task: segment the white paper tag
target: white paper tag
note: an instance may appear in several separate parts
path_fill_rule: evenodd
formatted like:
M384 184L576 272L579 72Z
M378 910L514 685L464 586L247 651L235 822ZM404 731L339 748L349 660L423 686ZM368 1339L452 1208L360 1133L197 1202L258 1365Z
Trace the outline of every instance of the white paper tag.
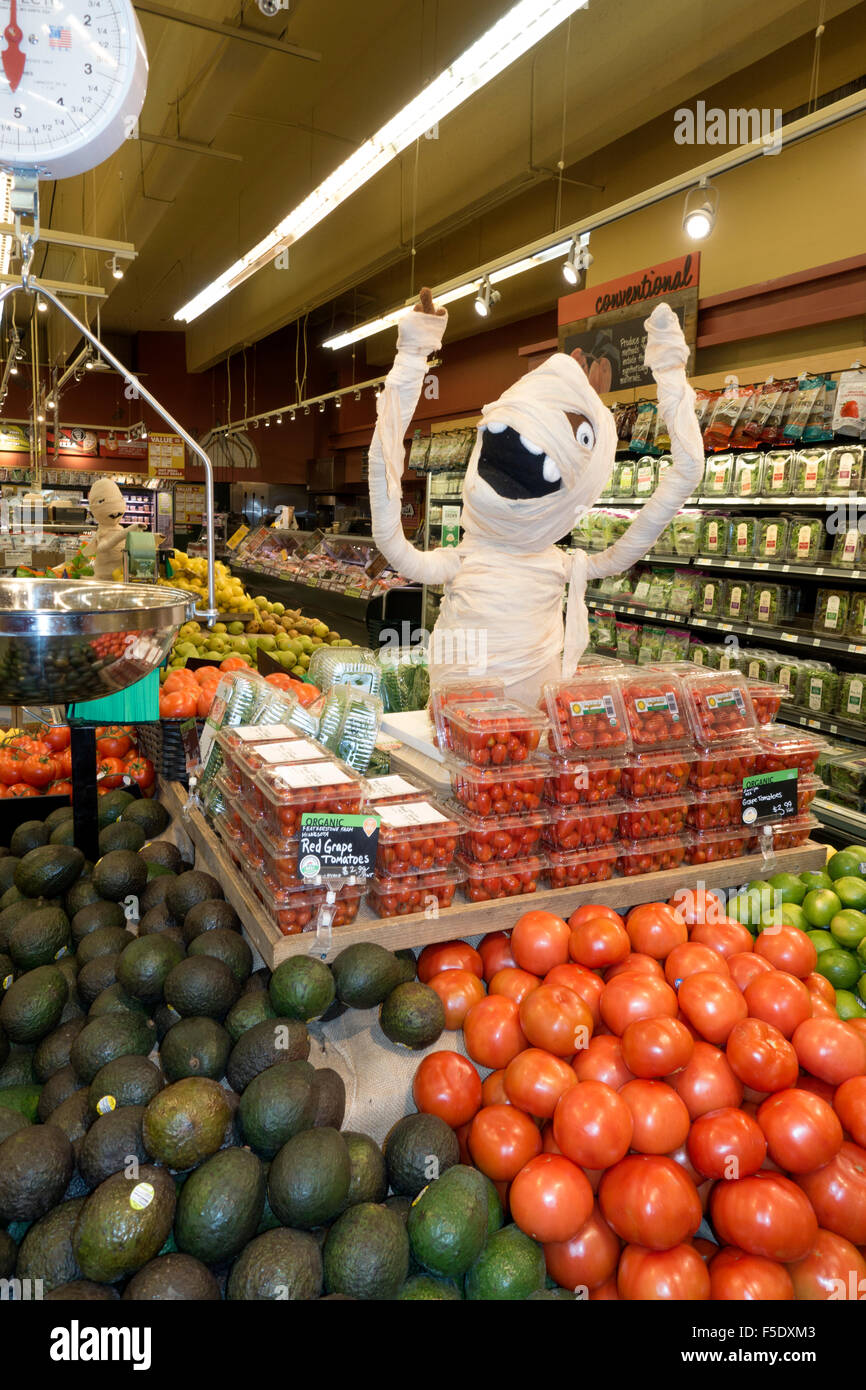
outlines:
M417 793L420 789L398 774L391 774L370 779L368 783L368 800L371 802L388 797L413 794Z
M296 766L281 765L271 770L272 777L279 780L291 788L296 790L314 787L329 787L333 785L349 784L354 780L332 762L326 761L319 763L313 763Z
M448 818L427 802L413 803L382 807L378 813L383 824L393 828L403 828L413 826L423 826L431 824L446 822Z
M256 755L267 765L308 762L327 758L327 752L319 745L307 739L293 737L292 741L255 747Z

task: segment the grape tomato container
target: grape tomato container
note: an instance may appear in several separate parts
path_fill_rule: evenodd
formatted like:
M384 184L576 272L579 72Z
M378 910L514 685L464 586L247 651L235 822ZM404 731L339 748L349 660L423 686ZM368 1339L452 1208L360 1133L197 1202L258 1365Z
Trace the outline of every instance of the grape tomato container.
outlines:
M688 748L692 742L691 730L685 713L683 688L679 675L651 671L638 675L623 677L621 685L627 724L635 753L639 753Z
M813 774L819 758L829 747L827 740L805 731L795 731L790 727L776 724L766 726L758 732L758 756L755 772L767 772L795 768L802 774Z
M256 786L261 795L265 822L273 839L281 845L299 835L302 814L309 813L360 814L366 785L350 768L334 759L305 764L283 764L265 768L257 775Z
M551 806L549 819L544 831L545 844L561 850L586 849L611 843L617 840L619 815L625 804L620 798L591 807L584 806L574 809L564 806Z
M233 823L238 835L238 846L243 856L243 871L247 878L262 869L264 862L264 854L261 842L256 832L256 822L246 811L242 804L236 803L233 814ZM221 820L231 820L228 815Z
M382 806L377 812L380 818L376 871L388 875L416 874L434 869L447 868L452 864L461 837L461 825L449 812L447 808L431 800Z
M431 795L431 787L420 782L414 782L400 774L388 774L366 779L366 787L365 804L377 811L382 807L393 804L428 800Z
M367 880L366 900L369 907L380 918L403 916L413 913L424 913L435 904L438 910L452 905L456 889L465 882L465 874L459 865L418 874L391 876L376 873Z
M505 767L518 766L530 760L538 749L542 733L546 730L548 721L538 710L509 698L447 706L443 715L455 756L476 767Z
M351 924L357 916L363 892L361 884L347 885L336 890L323 887L296 886L276 888L259 873L253 880L254 889L272 923L280 934L288 936L316 930L321 916L329 915L331 928L337 928Z
M694 792L687 814L686 824L689 829L700 831L722 830L742 826L742 789L734 787Z
M618 796L624 768L611 760L589 758L582 762L552 756L547 760L544 787L545 800L562 806L591 805L608 802Z
M462 832L460 851L465 857L481 864L506 862L527 857L539 848L543 833L550 819L550 812L546 808L536 812L494 818L475 815L464 811L457 812Z
M818 793L824 789L824 784L820 777L809 773L798 776L798 814L802 815L808 811Z
M240 776L236 760L252 745L262 745L296 740L301 736L296 729L285 722L267 725L261 724L224 728L217 731L214 739L222 750L224 767L228 770L233 780L237 782Z
M474 768L446 755L444 760L450 774L453 798L468 811L484 816L501 816L536 811L541 807L545 786L546 764L532 763L519 768Z
M686 852L686 863L690 865L704 864L740 858L753 847L755 832L753 828L740 825L692 833Z
M756 848L765 848L774 851L798 847L804 844L821 823L813 814L808 812L776 822L765 824L756 828Z
M689 785L692 790L703 792L723 788L742 787L743 779L754 774L757 769L759 746L755 739L736 745L699 750L690 767Z
M747 676L746 680L753 707L758 724L762 726L773 722L781 707L782 702L788 697L790 692L781 684L776 682L753 679Z
M721 673L696 671L693 675L682 678L686 704L694 732L695 742L703 748L738 742L754 733L758 726L746 678L736 672Z
M607 881L614 876L619 850L615 844L588 849L564 850L548 849L547 854L549 864L548 873L551 888L572 887L588 883Z
M461 702L468 703L476 703L483 700L500 700L504 698L504 682L498 679L487 679L475 681L464 677L455 677L436 684L431 691L429 704L431 717L433 721L437 745L441 751L453 751L450 736L450 730L444 718L444 712L450 707Z
M468 899L473 902L486 901L536 893L539 883L546 875L548 862L546 854L541 853L510 862L506 865L490 864L480 864L461 854L457 855L457 864L466 876L464 891Z
M617 672L615 668L605 675L591 674L544 684L542 706L550 721L548 740L550 748L563 758L578 758L588 756L598 758L619 756L631 750L631 739L627 728Z
M645 839L624 841L620 843L617 862L619 871L623 876L634 876L679 868L685 861L687 851L691 838L690 833L684 831L677 835Z
M693 797L688 790L672 795L641 799L624 802L618 816L618 833L623 839L636 841L651 838L664 838L679 834L686 826L688 813Z
M311 739L294 735L288 739L262 743L248 743L234 750L231 768L236 789L235 793L257 814L262 814L264 809L262 795L257 782L258 775L270 768L285 765L301 764L329 760L328 752ZM216 739L222 746L222 733Z
M641 755L623 767L620 788L623 795L627 800L638 800L681 793L689 783L690 772L695 753L693 747L681 752L648 753Z

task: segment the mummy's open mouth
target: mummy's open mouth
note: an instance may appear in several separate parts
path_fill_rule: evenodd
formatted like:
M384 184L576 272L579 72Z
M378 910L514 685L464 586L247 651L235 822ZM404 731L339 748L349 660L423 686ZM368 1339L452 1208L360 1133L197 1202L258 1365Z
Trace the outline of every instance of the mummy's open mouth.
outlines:
M478 461L478 475L502 497L508 499L531 499L551 494L561 488L561 476L553 460L525 436L505 425L491 424L483 427L482 443Z

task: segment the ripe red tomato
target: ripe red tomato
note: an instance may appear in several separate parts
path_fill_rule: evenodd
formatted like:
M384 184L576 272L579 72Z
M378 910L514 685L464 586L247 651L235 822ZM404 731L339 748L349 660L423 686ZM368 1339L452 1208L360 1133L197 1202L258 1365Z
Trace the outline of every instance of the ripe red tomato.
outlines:
M744 996L731 978L709 972L703 971L683 979L677 994L680 1009L687 1020L706 1041L716 1045L724 1044L735 1024L748 1016L748 1010Z
M811 995L818 995L835 1008L835 989L826 977L814 971L802 981Z
M482 1083L482 1106L511 1103L504 1088L505 1067L489 1073Z
M690 1118L686 1105L675 1091L663 1081L642 1079L636 1079L622 1086L619 1094L631 1111L633 1122L633 1132L630 1146L633 1151L644 1154L668 1154L684 1143L689 1132Z
M592 1037L587 1048L575 1055L572 1064L573 1069L579 1081L600 1081L615 1091L635 1076L624 1061L622 1042L616 1035L608 1033L596 1035Z
M72 765L72 758L71 747L54 752L49 756L53 757L57 771L57 777L65 779L71 777Z
M528 1048L517 1055L509 1064L505 1071L503 1080L504 1090L509 1102L525 1112L540 1118L549 1118L553 1115L560 1097L569 1089L577 1084L577 1077L568 1063L548 1052L538 1048Z
M582 1168L603 1169L617 1163L629 1150L633 1129L633 1119L628 1106L619 1094L601 1082L590 1080L566 1091L557 1104L553 1119L554 1138L561 1152Z
M512 1217L518 1227L533 1239L543 1243L568 1241L580 1231L591 1215L595 1203L589 1182L579 1167L563 1156L542 1153L528 1162L515 1177L509 1192L509 1202Z
M166 692L165 685L160 692L159 699L159 710L160 718L172 720L194 718L197 713L199 695L197 686L195 691L188 690L178 690Z
M723 1108L740 1106L743 1095L743 1085L732 1070L725 1053L701 1040L695 1042L692 1058L684 1067L669 1078L670 1083L684 1101L693 1120L702 1114Z
M787 972L802 980L816 969L817 951L809 937L798 928L783 925L763 931L755 941L754 949L756 953L769 961L777 970Z
M710 1261L711 1297L714 1301L793 1301L794 1289L790 1275L783 1265L775 1261L728 1246L721 1249Z
M520 1025L527 1040L532 1046L544 1049L559 1057L570 1057L587 1046L592 1035L593 1023L591 1012L580 996L567 987L545 984L528 994L519 1007Z
M586 1288L592 1291L605 1284L616 1271L621 1247L620 1241L608 1225L595 1204L587 1220L577 1233L565 1242L545 1243L544 1252L548 1274L562 1287L570 1289Z
M98 759L106 757L114 757L123 759L132 746L132 740L123 728L116 726L111 726L97 732L96 750Z
M464 1021L464 1040L468 1054L479 1065L496 1069L505 1067L528 1043L520 1025L518 1006L514 1001L499 995L489 995L470 1009Z
M40 790L26 782L16 782L8 787L7 796L15 798L40 796Z
M666 1077L685 1066L693 1055L695 1040L689 1030L681 1021L670 1018L641 1019L628 1025L622 1036L622 1057L625 1064L635 1076L649 1079Z
M105 757L99 760L97 768L97 781L109 789L114 789L121 786L125 772L124 764L120 758L110 757Z
M757 1019L747 1018L735 1025L727 1040L726 1055L733 1071L743 1084L758 1092L767 1093L779 1091L795 1084L799 1070L797 1055L793 1046L775 1026Z
M600 1002L601 1015L604 1022L614 1033L621 1036L629 1024L644 1018L675 1017L678 1009L676 994L662 978L653 975L628 973L617 976L606 983Z
M634 1244L626 1246L620 1259L617 1276L617 1286L621 1298L628 1301L704 1301L710 1298L711 1280L705 1261L691 1244L682 1244L663 1250L648 1250Z
M582 999L589 1009L595 1026L600 1023L600 999L604 989L604 982L599 975L577 964L568 963L551 968L544 978L544 985L564 986L572 990Z
M421 1061L413 1081L413 1096L417 1111L437 1115L454 1129L472 1120L481 1106L482 1094L481 1081L476 1070L466 1058L456 1052L443 1050L430 1054Z
M706 971L728 977L730 973L726 959L711 948L699 943L690 941L674 947L664 962L664 972L666 980L673 988L678 989L681 982L692 974Z
M690 1239L698 1229L702 1218L701 1202L694 1184L682 1168L667 1156L653 1156L632 1154L610 1167L601 1180L598 1198L602 1214L615 1233L628 1244L640 1245L652 1250L667 1250Z
M814 1244L806 1256L788 1267L796 1299L801 1301L848 1300L862 1300L866 1292L866 1259L849 1240L834 1232L819 1229Z
M830 1161L840 1149L843 1141L842 1126L833 1108L818 1096L810 1092L793 1088L770 1095L761 1105L756 1118L766 1138L770 1157L781 1169L793 1174L808 1173Z
M794 1182L779 1173L762 1171L750 1176L716 1184L710 1196L711 1221L720 1240L750 1253L783 1263L799 1260L807 1254L817 1234L818 1223L810 1202Z
M690 926L708 921L712 922L722 920L726 915L724 898L715 892L702 889L683 889L678 890L669 901L669 906L676 910L678 915Z
M72 797L73 791L72 782L64 779L53 782L47 790L47 795L54 795ZM0 783L0 795L2 795L4 790L4 784Z
M726 958L731 977L740 989L744 991L754 978L759 975L773 972L774 968L766 959L751 952L737 952Z
M631 951L629 936L624 927L604 916L586 918L571 931L568 946L570 957L579 964L592 969L602 969L621 962Z
M798 1177L797 1181L813 1207L819 1226L843 1236L857 1246L866 1245L866 1150L847 1140L829 1163L811 1173Z
M43 740L53 752L58 752L70 746L71 732L69 726L51 726L43 731Z
M623 917L613 909L604 905L584 904L573 912L568 920L569 927L572 932L585 921L601 917L605 917L623 928L625 924Z
M135 782L142 792L146 793L155 783L155 770L154 765L148 758L135 756L124 760L125 776Z
M690 934L691 941L707 945L726 958L735 953L751 952L754 948L754 941L748 929L740 923L727 919L716 922L699 923L692 928Z
M677 946L688 942L688 931L684 919L666 903L649 903L633 907L626 917L626 930L634 951L662 960Z
M836 1113L845 1129L860 1147L866 1146L866 1076L851 1077L842 1083L835 1092L834 1103Z
M731 1180L751 1175L760 1169L766 1157L767 1144L758 1122L743 1110L729 1106L698 1116L693 1122L687 1141L688 1157L702 1178L717 1180Z
M58 769L54 757L33 753L25 759L22 768L22 779L30 785L41 789L46 787L58 777Z
M630 952L626 958L616 965L608 968L605 972L605 982L609 982L620 974L629 973L641 973L655 976L659 978L664 978L664 972L660 962L649 956L636 952Z
M541 1152L542 1141L538 1128L530 1116L510 1105L493 1105L479 1110L472 1121L468 1139L469 1148L475 1165L492 1180L511 1182L528 1161Z
M519 1005L529 992L537 988L541 983L539 977L517 967L506 967L496 972L489 980L488 993L492 995L497 994L511 999Z
M792 1037L792 1043L800 1064L805 1070L833 1085L840 1085L847 1079L866 1074L866 1048L862 1039L841 1019L813 1018L799 1024Z
M454 969L470 971L480 979L483 975L483 960L477 951L464 941L451 941L432 944L422 950L417 961L417 974L419 981L426 984L440 971Z
M511 947L516 963L522 968L532 973L543 976L555 965L565 963L569 958L568 947L570 932L568 925L563 919L550 912L538 910L531 910L523 915L515 925L511 937Z
M475 973L468 970L446 968L429 979L428 984L441 999L445 1012L445 1027L449 1030L456 1030L462 1028L469 1009L486 997L482 980Z
M509 933L501 931L488 934L479 942L478 951L482 959L484 971L484 979L489 982L493 975L502 969L513 968L516 964L511 949Z

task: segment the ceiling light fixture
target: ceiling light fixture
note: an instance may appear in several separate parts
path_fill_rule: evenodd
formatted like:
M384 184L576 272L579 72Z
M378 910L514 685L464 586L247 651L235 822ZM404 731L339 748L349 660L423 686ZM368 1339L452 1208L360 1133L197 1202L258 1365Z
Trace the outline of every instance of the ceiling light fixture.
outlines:
M579 237L575 237L572 241L568 256L562 267L563 277L569 285L577 285L593 262L593 258L588 248L590 233L582 233Z
M342 401L341 397L337 396L334 400L334 405L337 410L341 409Z
M124 277L124 272L118 261L117 255L115 253L106 263L112 275L115 280L120 280Z
M266 418L264 422L266 428L269 428L271 423L270 418Z
M319 404L319 414L324 413L325 409L325 402L321 401Z
M10 375L18 375L18 369L17 364L14 359L10 368Z
M519 0L496 23L359 148L259 242L173 315L176 320L191 322L302 237L417 140L589 2L585 0Z
M492 289L490 279L485 275L482 280L475 298L473 307L478 315L483 318L488 317L493 306L500 301L501 295L499 291Z
M281 414L279 414L276 418L276 424L280 426L283 422L283 418Z
M719 190L703 177L697 186L689 190L686 195L683 216L683 229L692 240L703 240L709 236L715 225L719 202Z
M47 312L47 304L45 300L40 296L37 299L37 308L38 312L43 313Z
M294 422L296 418L296 411L292 409L290 417L291 422Z

